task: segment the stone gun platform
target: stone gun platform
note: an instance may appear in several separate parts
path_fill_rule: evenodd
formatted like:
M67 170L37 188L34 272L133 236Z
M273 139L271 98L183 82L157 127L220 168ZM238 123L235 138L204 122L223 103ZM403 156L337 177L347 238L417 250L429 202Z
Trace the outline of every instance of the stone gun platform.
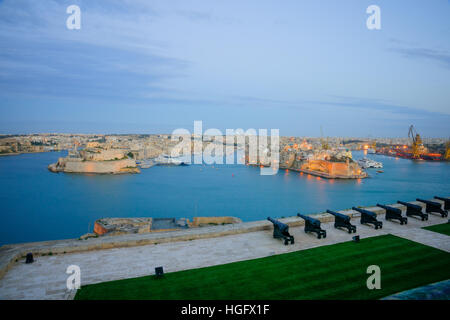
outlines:
M81 285L142 276L154 274L154 267L163 266L165 273L258 258L276 254L302 250L351 240L353 235L335 229L333 225L334 217L327 214L318 214L313 217L320 219L327 234L326 239L319 239L313 234L306 234L303 229L304 220L298 217L279 219L290 226L290 232L296 240L294 245L285 246L272 237L272 224L268 221L260 221L163 233L106 237L84 240L64 240L4 246L0 248L0 265L2 272L0 283L0 299L71 299L75 293L66 290L67 270L68 265L78 265L81 270ZM352 223L357 224L357 234L362 238L388 234L392 234L450 252L450 242L448 236L420 228L426 226L444 223L448 220L437 215L430 215L428 222L410 218L407 225L401 225L396 222L384 221L384 209L373 207L365 209L377 212L378 218L384 222L382 229L375 230L373 227L359 224L359 213L352 210L339 212L352 216ZM31 264L24 264L26 252L33 252L36 261ZM395 204L394 206L405 210L404 206ZM419 202L412 203L423 205ZM214 237L214 241L209 240Z

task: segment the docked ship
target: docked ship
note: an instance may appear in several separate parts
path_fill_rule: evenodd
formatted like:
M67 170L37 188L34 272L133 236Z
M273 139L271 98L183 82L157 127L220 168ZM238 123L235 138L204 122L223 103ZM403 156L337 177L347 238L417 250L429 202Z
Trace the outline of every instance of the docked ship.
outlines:
M184 166L189 164L185 161L184 161L183 157L172 157L168 155L163 154L153 160L159 165L171 165L180 166L178 165Z

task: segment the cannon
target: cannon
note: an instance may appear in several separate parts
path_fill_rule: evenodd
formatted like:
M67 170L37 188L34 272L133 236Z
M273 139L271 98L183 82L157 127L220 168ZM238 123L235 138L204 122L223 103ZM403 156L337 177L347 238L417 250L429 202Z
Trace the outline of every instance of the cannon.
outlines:
M309 216L303 215L297 212L297 216L304 219L305 221L305 227L304 231L307 232L314 232L317 234L317 238L321 240L321 237L326 238L326 231L321 228L321 222L317 219L313 218Z
M350 222L351 218L349 216L338 213L330 210L326 210L326 212L332 214L334 217L335 215L335 220L334 227L337 228L346 228L348 231L348 233L352 233L352 232L356 233L356 226L351 224Z
M422 207L418 205L417 205L402 201L397 201L397 203L401 204L405 206L406 206L406 215L409 216L418 216L420 217L422 221L428 220L428 214L422 212Z
M418 201L426 204L426 209L424 210L428 213L437 213L441 214L441 217L447 217L448 215L448 211L441 208L441 203L417 198L416 200Z
M294 244L294 237L289 234L289 226L281 222L270 217L266 218L271 222L272 222L274 226L273 237L276 238L283 239L285 245L288 245L289 243Z
M382 222L377 220L377 216L374 212L359 208L355 207L352 207L352 209L361 213L361 217L360 222L362 224L373 224L375 228L375 229L382 228Z
M407 224L407 217L403 217L402 215L402 211L400 209L384 205L378 204L376 206L380 207L386 210L385 220L399 220L401 225L406 224Z
M450 209L450 198L446 198L437 196L434 196L434 198L440 200L444 201L444 210L449 211Z

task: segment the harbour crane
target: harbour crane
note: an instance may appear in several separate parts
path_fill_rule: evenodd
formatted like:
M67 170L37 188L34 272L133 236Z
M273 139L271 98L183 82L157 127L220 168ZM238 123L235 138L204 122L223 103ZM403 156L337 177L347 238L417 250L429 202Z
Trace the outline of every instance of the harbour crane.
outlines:
M415 129L413 125L411 125L409 129L408 136L408 137L412 139L412 158L416 159L420 158L422 154L426 153L427 151L422 142L422 140L420 136Z

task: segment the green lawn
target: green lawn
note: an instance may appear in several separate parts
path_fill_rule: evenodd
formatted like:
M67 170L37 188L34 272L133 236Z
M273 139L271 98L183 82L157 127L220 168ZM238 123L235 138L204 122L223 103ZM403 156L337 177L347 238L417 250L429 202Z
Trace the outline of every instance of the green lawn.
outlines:
M262 258L216 266L165 274L164 278L156 279L151 276L115 281L83 286L78 291L74 299L242 299L377 299L394 293L450 278L450 254L443 251L391 235L385 235L371 238L362 239L360 243L348 242ZM368 265L378 265L381 269L381 290L368 290L366 286L368 276L366 272Z
M424 229L436 232L450 236L450 223L443 223L445 224L440 224L427 227L422 228Z

